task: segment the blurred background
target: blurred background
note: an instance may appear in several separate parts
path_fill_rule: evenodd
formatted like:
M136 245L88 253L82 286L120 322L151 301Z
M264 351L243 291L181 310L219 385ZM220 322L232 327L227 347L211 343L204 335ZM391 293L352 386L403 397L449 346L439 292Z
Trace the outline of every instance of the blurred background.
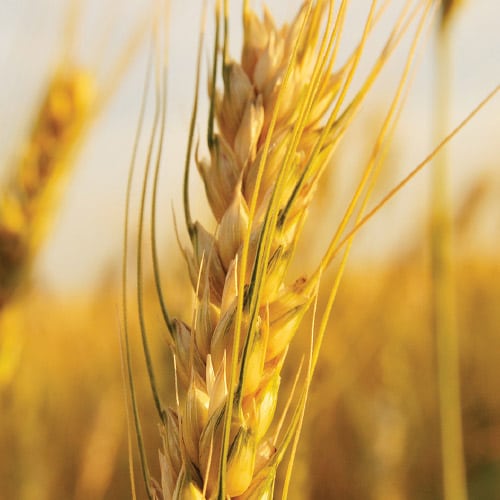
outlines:
M90 113L73 146L64 152L65 171L53 193L48 234L35 253L17 291L0 312L0 449L0 498L30 500L58 498L130 498L124 394L120 362L120 274L127 174L131 160L150 45L150 19L156 12L139 0L100 2L96 0L5 0L0 3L0 124L0 187L8 186L23 158L55 74L62 67L84 70L91 78L91 95L106 96L96 113ZM442 499L441 458L435 344L431 329L429 230L430 208L429 167L359 232L334 310L312 391L295 469L293 498L390 499ZM454 235L454 262L459 335L463 433L469 498L481 500L500 498L500 398L497 387L500 376L500 100L497 96L448 147ZM191 292L174 231L174 215L181 212L182 169L194 89L195 60L202 1L170 1L168 111L158 230L168 302L175 317L190 318ZM450 124L455 125L500 81L499 8L497 0L465 1L452 20ZM406 44L401 45L342 143L313 209L308 234L327 233L347 201L373 144L404 59ZM379 199L434 148L435 143L435 30L429 29L415 79L373 200ZM137 336L132 336L134 363L152 471L158 479L157 454L160 442ZM344 59L359 38L368 3L356 0L350 4L340 58ZM384 16L365 55L357 82L361 81L403 3L396 0ZM203 55L200 116L196 132L203 142L207 110L205 65L210 59L213 30L212 2L208 2L207 43ZM158 367L170 363L158 313L153 308L148 319ZM241 4L231 1L231 54L237 59L241 42ZM266 1L278 24L290 20L302 2ZM191 186L195 217L207 218L202 185L194 174ZM154 107L150 87L144 134L138 151L139 167L144 160ZM322 242L315 248L301 249L299 274L320 255ZM290 366L309 345L306 331L292 345ZM134 179L131 243L136 235L137 194L142 180ZM170 368L164 368L164 391L171 391ZM146 276L146 302L154 302L153 289ZM258 11L262 2L252 2Z

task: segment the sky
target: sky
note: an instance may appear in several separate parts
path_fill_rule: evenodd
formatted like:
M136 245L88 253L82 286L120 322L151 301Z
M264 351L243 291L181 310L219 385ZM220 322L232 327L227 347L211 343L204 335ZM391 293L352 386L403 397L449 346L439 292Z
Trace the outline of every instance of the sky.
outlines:
M75 169L64 192L51 235L38 260L36 273L39 281L49 288L64 293L74 292L99 280L105 268L118 263L121 248L126 178L131 156L146 66L148 43L143 42L118 89L83 141ZM0 71L3 91L0 95L0 142L1 176L5 177L29 128L30 118L43 92L44 83L59 61L69 2L64 0L0 0ZM161 214L159 232L173 238L173 212L180 213L181 174L194 86L194 73L201 1L172 0L169 31L169 54L168 109L165 164L161 180ZM497 0L468 1L456 17L453 33L454 88L450 91L452 124L456 124L489 92L500 82L500 34L498 28L500 5ZM132 32L145 16L143 0L128 0L104 3L96 0L84 0L73 52L78 62L98 69L98 82L105 84L114 61ZM452 188L458 199L481 173L491 176L495 197L500 198L499 154L500 150L500 97L497 97L452 144L450 155L453 165ZM432 37L429 37L395 141L398 168L388 177L388 185L395 182L430 151L434 142L431 127L433 104L433 76ZM422 175L384 211L383 217L361 234L357 252L359 257L384 258L414 236L428 200L428 175ZM360 35L360 26L367 15L367 0L353 0L350 5L340 58L344 58ZM397 76L403 54L402 50L378 84L365 108L366 116L376 115L390 96L389 89ZM237 58L241 41L241 2L231 0L231 54ZM301 1L267 1L278 24L293 17ZM368 68L370 50L375 51L402 4L395 0L379 27L380 35L375 35L361 73ZM360 158L346 147L344 170L354 170ZM354 145L365 132L366 122L355 126L348 140ZM198 181L193 180L193 195L201 217L203 211ZM209 46L212 35L212 5L209 1L207 40ZM206 113L206 84L201 84L201 114ZM497 218L484 227L482 232L500 231ZM197 130L200 137L204 135L204 122L200 120ZM210 58L209 47L204 52L204 62ZM262 2L252 2L259 9Z

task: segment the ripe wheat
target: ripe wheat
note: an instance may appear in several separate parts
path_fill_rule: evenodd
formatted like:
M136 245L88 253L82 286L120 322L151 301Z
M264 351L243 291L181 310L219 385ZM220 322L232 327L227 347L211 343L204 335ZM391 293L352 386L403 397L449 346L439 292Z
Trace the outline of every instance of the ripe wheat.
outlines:
M209 87L210 101L207 141L209 157L195 159L217 227L213 232L192 219L188 196L188 182L193 133L192 127L186 163L184 216L191 247L183 250L196 299L191 324L169 318L158 286L175 365L177 402L174 408L165 409L159 396L145 334L140 286L138 292L144 347L156 406L160 417L164 447L160 455L161 485L151 482L143 450L142 454L143 472L150 498L264 499L273 497L277 470L288 450L294 455L309 386L323 336L354 233L428 161L434 152L368 214L364 212L406 94L417 47L430 14L432 2L407 3L369 72L350 100L346 98L371 31L382 13L372 1L359 43L342 66L337 59L348 1L334 7L334 1L305 1L293 23L278 28L267 10L261 20L244 1L244 41L240 62L229 59L227 42L228 2L224 2L224 30L220 49L220 6L216 7L216 36L213 69ZM313 195L334 151L384 65L410 27L414 28L408 55L396 91L357 189L324 255L311 275L289 280L288 271ZM343 246L345 251L311 348L307 370L300 393L289 398L296 403L291 411L276 415L282 368L292 340L309 308L314 304L322 274ZM141 449L142 441L129 360L129 377L136 429ZM217 88L219 63L221 67L222 91ZM146 192L146 180L141 208L141 229ZM158 281L157 256L153 247L153 259ZM285 496L290 476L289 471L284 486ZM125 323L127 319L126 298L124 294ZM126 252L123 272L126 283ZM197 94L192 119L196 116ZM138 262L141 267L140 238Z
M81 134L82 129L88 119L93 101L93 84L91 76L85 71L77 68L65 67L54 74L26 145L0 198L0 310L8 300L29 268L34 255L45 235L47 222L52 212L54 198L71 161L70 157Z
M224 44L222 59L223 91L218 93L215 84L218 54L216 49L211 95L211 112L208 135L209 158L196 161L217 226L214 234L193 220L186 209L186 222L192 245L185 253L192 284L197 294L192 326L179 321L171 321L171 345L175 358L179 397L178 407L164 412L164 450L161 456L163 498L272 498L277 468L297 431L300 411L295 411L286 428L282 440L278 440L275 421L281 370L291 341L316 294L319 278L332 256L326 255L315 274L287 283L287 272L317 184L350 120L402 32L396 29L366 82L353 101L346 105L345 96L375 17L373 4L360 44L344 66L335 68L347 1L335 14L332 2L306 2L291 25L278 28L267 11L261 21L246 5L244 9L244 43L240 62L229 60Z

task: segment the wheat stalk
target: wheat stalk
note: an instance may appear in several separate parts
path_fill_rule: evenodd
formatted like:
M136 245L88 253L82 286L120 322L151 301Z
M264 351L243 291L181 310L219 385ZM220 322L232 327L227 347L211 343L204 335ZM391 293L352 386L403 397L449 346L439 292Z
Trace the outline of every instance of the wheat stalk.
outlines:
M431 253L432 275L432 323L436 346L437 375L439 394L443 481L444 498L462 500L467 499L467 485L464 456L460 388L460 346L456 310L453 244L454 234L451 211L452 203L449 181L449 164L447 150L443 150L436 158L432 174ZM449 0L442 3L439 29L437 34L435 52L436 75L435 135L439 138L448 127L450 100L450 93L452 86L451 33L454 15L462 2Z
M186 162L184 190L184 215L191 246L183 250L196 299L191 324L170 318L163 299L155 243L155 204L162 138L154 172L152 234L153 264L159 297L174 359L176 382L176 404L167 410L161 401L148 345L141 295L143 218L152 153L159 122L163 123L165 98L157 77L157 112L150 145L141 202L138 253L138 296L141 331L153 395L160 419L164 446L160 454L161 486L151 480L146 462L127 348L128 376L144 477L149 498L272 498L278 469L288 449L294 453L311 378L354 233L407 182L407 178L365 216L365 210L407 92L416 49L431 8L431 2L406 5L364 82L348 102L346 98L370 33L383 11L372 2L358 47L340 68L337 55L349 1L345 0L335 9L332 1L305 2L292 24L278 28L267 10L261 20L244 1L244 43L240 62L228 59L228 1L224 2L222 36L220 1L216 5L216 30L213 65L209 88L210 104L207 139L209 158L195 158L217 226L213 232L191 218L188 183L198 98L196 94ZM335 149L388 58L412 25L417 25L405 68L366 168L344 216L316 270L309 277L301 276L290 282L287 274L314 192ZM282 367L290 344L304 316L317 297L321 275L343 246L347 244L325 312L320 317L317 340L312 340L307 371L290 415L283 411L276 425L276 413ZM220 65L222 92L216 89ZM125 326L127 322L127 301L124 293ZM123 272L126 291L126 251ZM410 176L429 162L431 155ZM290 479L290 467L283 495Z

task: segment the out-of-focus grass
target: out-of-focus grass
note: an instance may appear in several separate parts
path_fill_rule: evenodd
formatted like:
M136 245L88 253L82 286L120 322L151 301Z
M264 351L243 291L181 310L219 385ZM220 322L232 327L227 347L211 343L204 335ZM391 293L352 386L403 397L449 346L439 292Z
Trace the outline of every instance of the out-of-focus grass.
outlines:
M0 481L4 498L36 499L55 498L100 498L113 481L113 489L118 496L127 495L127 485L117 480L127 461L123 438L125 427L120 375L115 299L105 291L92 297L82 297L65 300L35 293L19 300L11 314L19 314L17 322L18 330L9 333L18 337L22 350L18 366L9 384L2 388L1 399L2 411L1 446L4 451L1 456Z
M437 396L433 343L429 327L428 273L425 255L405 259L383 268L357 265L345 278L313 386L295 473L297 481L296 498L389 499L432 499L441 497L441 479ZM129 498L129 491L124 404L119 355L117 299L118 283L113 282L87 296L61 299L35 291L18 304L20 337L24 339L19 365L11 384L1 390L2 424L0 431L0 482L5 498L30 499L73 498ZM500 493L500 404L496 383L499 379L500 261L468 257L458 261L458 306L462 349L463 411L468 482L471 499L496 498ZM133 349L137 356L135 366L143 418L153 420L144 426L152 466L159 445L147 382L137 336L133 336ZM166 351L152 313L151 337L157 353ZM307 350L306 335L297 338L291 357ZM160 356L156 361L166 366L170 360ZM177 296L179 313L185 299ZM168 374L162 369L163 384Z
M0 445L3 451L0 460L0 480L3 498L32 499L73 498L77 499L126 498L130 496L126 434L125 402L120 364L118 296L118 285L115 281L111 286L81 297L63 298L35 292L19 300L7 317L12 329L14 315L18 315L16 323L19 330L8 332L18 337L22 347L17 368L9 383L1 390L2 423L0 434ZM138 362L137 383L145 418L150 414L146 379L141 374L141 364ZM140 361L140 344L136 340L132 345L137 354L135 362ZM155 346L161 340L156 336Z
M312 391L302 448L301 477L307 478L300 494L296 497L358 499L434 499L442 497L440 461L438 400L433 342L430 329L429 278L427 264L420 259L381 268L359 267L346 276L338 299L330 333L325 342L322 359ZM461 348L461 364L464 435L469 494L471 499L497 498L500 494L500 401L496 382L499 378L498 353L500 349L499 324L500 283L500 261L471 258L458 261L458 304ZM308 347L305 341L297 347L301 353Z

